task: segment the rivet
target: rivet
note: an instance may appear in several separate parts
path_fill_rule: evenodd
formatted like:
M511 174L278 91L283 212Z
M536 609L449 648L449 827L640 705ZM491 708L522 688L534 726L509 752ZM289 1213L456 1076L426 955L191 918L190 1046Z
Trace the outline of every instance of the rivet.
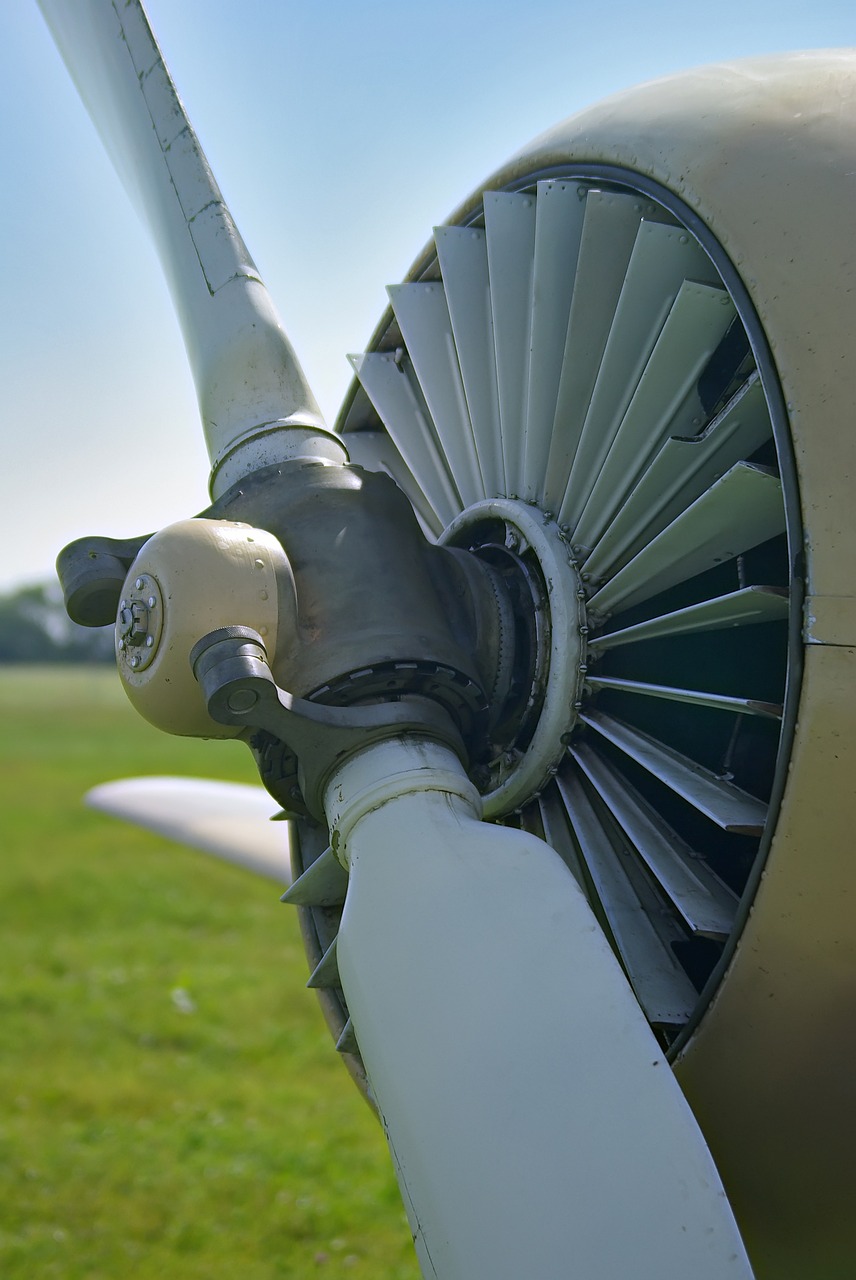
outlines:
M265 636L268 634L268 630L267 626L259 626L259 633L261 636Z
M126 599L122 599L120 607L122 611L128 608L128 603Z
M123 638L118 641L118 649L122 652L125 648L125 642Z
M265 589L260 592L260 599L264 601L268 600L268 593Z
M261 559L256 559L254 562L255 567L262 569L264 568L264 561Z
M152 648L154 644L154 639L151 635L147 635L145 644L147 648Z
M153 595L148 597L147 604L149 608L154 608L157 603L157 598Z
M135 587L137 590L141 590L144 584L143 578L138 577L135 582Z
M586 596L584 589L578 589L576 593L577 598L581 600L585 600Z
M140 664L140 657L135 655L131 658L130 663L131 668L137 668Z

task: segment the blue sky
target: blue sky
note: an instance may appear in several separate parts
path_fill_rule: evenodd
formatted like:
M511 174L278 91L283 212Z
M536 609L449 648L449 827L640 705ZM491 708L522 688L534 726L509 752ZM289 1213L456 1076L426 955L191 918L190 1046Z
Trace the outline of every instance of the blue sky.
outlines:
M721 0L714 6L692 6L670 0L592 5L546 0L439 0L434 4L265 0L148 0L152 23L224 193L270 288L328 421L332 422L349 380L345 352L362 349L385 304L384 285L399 280L436 225L484 177L531 137L592 101L635 83L704 63L783 50L856 44L854 0L774 3L770 0ZM0 589L49 576L58 547L87 531L125 536L153 529L205 506L207 470L195 402L177 327L152 249L104 155L32 0L10 0L0 8L0 151L5 179L0 213L4 262L0 315L0 431L5 453L5 535L0 544Z

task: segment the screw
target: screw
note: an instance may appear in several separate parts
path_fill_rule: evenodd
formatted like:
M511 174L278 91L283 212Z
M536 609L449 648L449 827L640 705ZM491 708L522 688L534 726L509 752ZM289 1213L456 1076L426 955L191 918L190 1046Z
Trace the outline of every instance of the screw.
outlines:
M142 577L138 577L135 582L135 588L140 591L144 585L144 581Z
M579 672L583 674L587 672L588 668L586 664L581 663L578 668Z
M124 639L120 639L118 643L118 650L123 651L126 647Z
M584 625L579 627L579 632L581 636L587 636L589 633L589 627Z
M140 660L139 656L135 655L130 659L130 666L133 668L137 668L140 664Z
M157 603L157 598L153 595L148 597L147 604L149 608L154 608Z

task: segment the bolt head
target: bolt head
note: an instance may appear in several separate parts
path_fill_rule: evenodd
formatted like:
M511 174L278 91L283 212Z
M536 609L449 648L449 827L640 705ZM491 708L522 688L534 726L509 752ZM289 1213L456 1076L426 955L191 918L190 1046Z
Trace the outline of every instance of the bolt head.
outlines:
M252 709L258 701L259 695L254 689L236 689L229 696L227 700L227 705L230 710L238 714L243 714Z

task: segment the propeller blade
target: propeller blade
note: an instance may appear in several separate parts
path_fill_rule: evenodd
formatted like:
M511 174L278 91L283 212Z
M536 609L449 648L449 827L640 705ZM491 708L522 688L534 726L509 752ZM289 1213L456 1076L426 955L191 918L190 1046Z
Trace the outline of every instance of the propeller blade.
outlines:
M324 421L264 284L230 214L170 76L139 0L114 5L111 0L83 0L71 6L63 0L39 0L43 15L116 168L156 244L182 328L197 393L212 470L211 486L214 497L253 470L298 454L344 460L344 448L324 426Z
M88 792L84 801L94 808L193 848L212 854L287 886L291 881L287 824L270 822L279 812L279 806L263 788L233 783L176 777L142 777L101 784Z
M677 1083L580 888L561 859L544 843L526 832L479 822L479 800L453 752L425 739L388 740L349 759L333 778L325 797L334 850L350 864L350 881L337 946L338 970L369 1079L381 1110L425 1277L553 1280L570 1274L598 1280L639 1274L711 1280L752 1274L710 1153Z

